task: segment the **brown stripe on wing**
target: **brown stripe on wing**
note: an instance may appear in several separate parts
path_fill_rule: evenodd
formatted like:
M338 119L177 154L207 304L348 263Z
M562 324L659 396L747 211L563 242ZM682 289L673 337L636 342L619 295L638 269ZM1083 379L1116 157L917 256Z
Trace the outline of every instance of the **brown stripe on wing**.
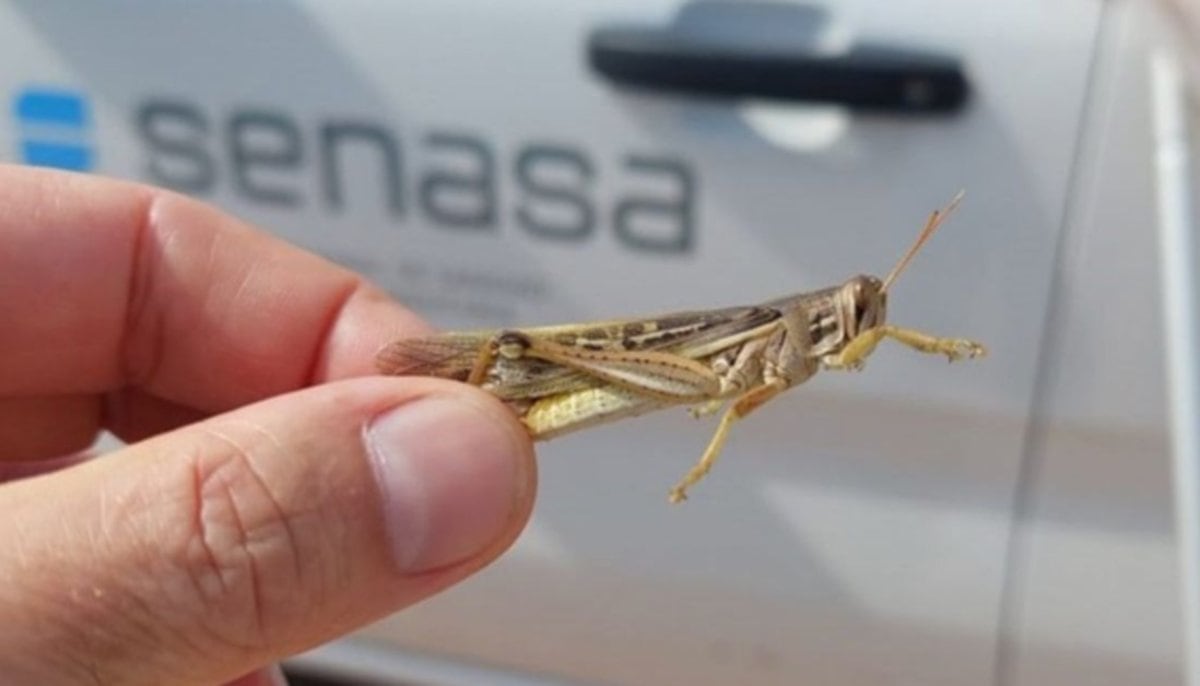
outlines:
M750 330L779 319L781 315L780 311L770 307L757 306L753 307L733 308L705 313L696 313L702 315L706 315L704 325L693 332L691 336L669 339L663 344L654 346L655 349L678 352L686 356L692 350L727 337Z
M679 312L637 320L570 327L557 326L525 329L526 333L534 337L544 336L549 340L560 345L573 346L590 351L678 350L682 352L686 349L711 342L725 336L765 324L778 318L780 314L777 309L765 307L734 307L716 310Z

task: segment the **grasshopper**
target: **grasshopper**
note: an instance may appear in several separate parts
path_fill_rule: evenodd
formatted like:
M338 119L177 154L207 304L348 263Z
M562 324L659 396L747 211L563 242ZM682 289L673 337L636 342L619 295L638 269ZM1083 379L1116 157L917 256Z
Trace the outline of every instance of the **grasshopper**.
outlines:
M540 441L596 425L681 404L691 405L691 413L698 418L726 409L702 457L668 494L672 504L686 500L688 490L712 469L734 424L791 386L800 385L822 369L857 370L885 337L921 352L945 355L950 361L986 355L985 346L967 339L938 337L886 323L888 289L960 201L962 191L945 207L932 213L916 239L884 279L860 274L837 286L783 297L759 305L674 313L646 318L528 328L449 333L422 338L397 340L381 350L376 363L383 374L440 376L483 387L510 406L519 416L533 438Z

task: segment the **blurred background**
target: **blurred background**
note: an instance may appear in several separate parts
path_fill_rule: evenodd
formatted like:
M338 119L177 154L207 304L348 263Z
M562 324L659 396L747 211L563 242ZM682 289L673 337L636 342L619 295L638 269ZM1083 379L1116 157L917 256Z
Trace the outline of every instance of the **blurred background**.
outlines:
M884 343L861 374L823 374L737 425L720 464L684 506L668 506L665 492L701 453L714 427L675 410L612 425L540 445L541 490L531 526L501 562L442 596L286 664L295 684L921 684L1185 684L1198 616L1190 584L1189 476L1190 243L1194 107L1200 76L1200 10L1188 3L1099 0L826 0L818 4L700 0L311 2L10 1L0 6L0 95L10 102L0 133L3 159L139 179L194 194L368 275L439 326L451 328L547 324L756 302L889 269L931 211L965 188L965 203L891 291L892 323L988 343L989 358L955 366Z

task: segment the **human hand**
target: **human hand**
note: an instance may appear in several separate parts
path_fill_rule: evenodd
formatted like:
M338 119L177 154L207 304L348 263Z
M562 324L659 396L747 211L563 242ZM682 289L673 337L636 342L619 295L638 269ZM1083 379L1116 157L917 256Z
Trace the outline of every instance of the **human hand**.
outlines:
M354 275L192 200L130 183L0 165L0 483L0 539L0 673L8 684L176 684L269 683L279 677L259 668L426 598L482 568L510 545L527 519L536 487L531 442L510 411L477 388L435 379L371 377L376 349L394 337L430 332L418 318ZM77 456L106 428L131 445L100 459Z

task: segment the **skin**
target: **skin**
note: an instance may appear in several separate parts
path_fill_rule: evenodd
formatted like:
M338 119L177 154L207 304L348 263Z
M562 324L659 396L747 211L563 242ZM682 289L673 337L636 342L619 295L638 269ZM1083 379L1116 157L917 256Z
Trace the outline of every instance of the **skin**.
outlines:
M490 563L513 542L528 518L537 482L528 436L506 408L478 389L438 379L372 376L375 352L392 339L431 333L421 319L354 274L204 205L151 187L80 175L0 165L0 420L0 604L0 672L20 683L174 684L277 683L268 666L280 658L324 642L439 592ZM91 460L85 452L103 429L129 443L113 454ZM397 453L407 461L399 476L382 470Z

